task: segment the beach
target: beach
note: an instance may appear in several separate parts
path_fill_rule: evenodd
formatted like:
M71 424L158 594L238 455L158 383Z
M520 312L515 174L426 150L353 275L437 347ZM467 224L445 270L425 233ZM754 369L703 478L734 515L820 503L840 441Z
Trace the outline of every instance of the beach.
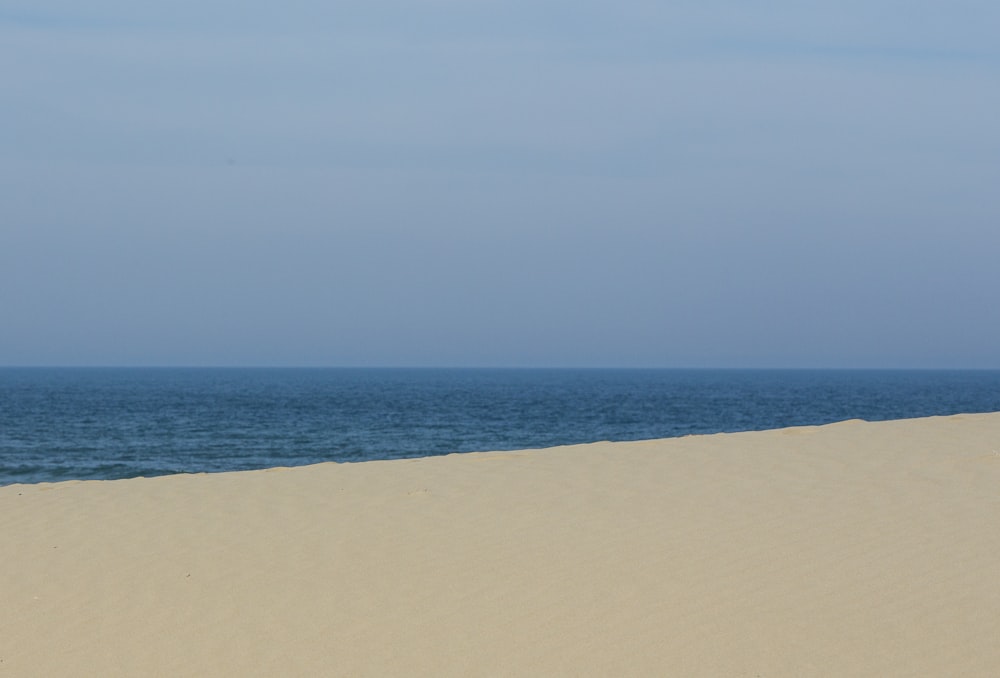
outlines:
M1000 412L880 422L850 421L815 427L384 461L109 481L78 481L0 487L0 676L997 676L1000 663Z

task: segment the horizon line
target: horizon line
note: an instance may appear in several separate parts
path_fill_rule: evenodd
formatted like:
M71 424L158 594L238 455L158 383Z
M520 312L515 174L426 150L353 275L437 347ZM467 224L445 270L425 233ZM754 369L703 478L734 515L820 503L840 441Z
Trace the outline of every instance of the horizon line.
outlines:
M344 365L298 364L287 365L273 364L61 364L32 364L26 365L0 364L0 369L206 369L317 370L535 370L730 370L734 371L767 370L805 371L810 370L837 371L1000 371L1000 367L912 366L826 366L816 365L782 366L738 366L698 365L690 366L648 365L487 365Z

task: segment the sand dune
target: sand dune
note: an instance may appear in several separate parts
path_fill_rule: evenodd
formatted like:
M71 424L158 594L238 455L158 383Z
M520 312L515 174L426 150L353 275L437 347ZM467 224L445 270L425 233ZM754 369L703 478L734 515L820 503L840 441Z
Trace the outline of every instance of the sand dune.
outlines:
M827 426L628 443L602 443L542 450L119 481L0 487L0 676L789 676L1000 676L1000 413L874 423L855 421Z

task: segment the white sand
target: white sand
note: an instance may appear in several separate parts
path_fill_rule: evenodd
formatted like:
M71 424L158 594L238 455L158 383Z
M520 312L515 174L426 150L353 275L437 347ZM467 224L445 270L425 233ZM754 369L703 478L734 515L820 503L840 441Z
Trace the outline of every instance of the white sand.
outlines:
M829 426L664 440L278 470L103 482L79 482L0 487L0 676L764 676L1000 676L1000 413L878 423L848 422Z

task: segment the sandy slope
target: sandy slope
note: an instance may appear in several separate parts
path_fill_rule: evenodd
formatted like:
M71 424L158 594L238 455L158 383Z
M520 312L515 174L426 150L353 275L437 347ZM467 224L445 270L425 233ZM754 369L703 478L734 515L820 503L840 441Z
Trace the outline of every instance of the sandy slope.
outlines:
M877 423L856 422L776 431L344 465L327 464L297 469L100 482L0 487L0 676L790 676L1000 676L1000 413Z

